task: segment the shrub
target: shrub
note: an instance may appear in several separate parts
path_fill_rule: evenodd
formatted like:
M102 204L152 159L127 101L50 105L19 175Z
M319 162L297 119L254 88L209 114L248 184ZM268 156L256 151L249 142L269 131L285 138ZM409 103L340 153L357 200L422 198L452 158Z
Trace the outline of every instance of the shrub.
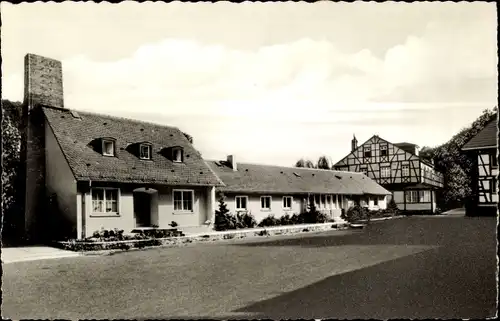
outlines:
M214 226L215 230L220 231L231 229L236 229L236 217L230 214L229 210L225 201L225 196L221 193L219 195L219 209L215 211L215 219Z
M344 219L351 223L354 222L366 219L368 219L369 215L367 209L358 205L355 205L355 206L348 209L345 215Z
M250 213L246 212L241 212L236 214L236 228L253 228L258 225L254 217Z
M280 219L275 218L274 215L275 214L271 214L265 218L260 222L258 226L260 227L264 227L275 226L280 225Z
M394 216L399 214L399 210L396 203L392 197L387 206L387 212L391 214L391 216Z
M261 232L256 232L256 235L261 236L268 236L269 234L269 232L268 231L264 229L265 230L259 231Z
M178 226L178 223L174 221L172 221L169 225L174 228Z
M304 223L304 217L303 215L294 213L291 217L290 220L291 224L300 224Z
M303 217L303 223L323 223L327 222L328 218L326 214L324 214L317 210L317 209L313 201L311 201L308 210L300 215Z
M279 225L283 225L282 226L286 225L290 225L294 224L293 219L294 218L287 213L279 218L280 222Z

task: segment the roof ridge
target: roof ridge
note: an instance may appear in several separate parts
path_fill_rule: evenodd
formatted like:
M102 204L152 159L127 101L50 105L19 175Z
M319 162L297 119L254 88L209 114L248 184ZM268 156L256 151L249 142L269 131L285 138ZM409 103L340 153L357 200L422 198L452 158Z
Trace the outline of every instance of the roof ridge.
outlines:
M314 168L298 167L290 166L276 165L257 163L241 162L237 162L237 164L248 165L268 166L270 167L285 168L290 169L305 170L320 171L336 173L348 173L361 174L363 173L347 171L342 171L330 169L322 169ZM207 161L214 162L227 162L227 160L208 160L207 158Z
M107 117L113 119L119 120L148 125L167 128L174 129L181 131L178 127L169 125L167 125L156 123L149 121L139 120L121 116L118 116L107 114L82 110L71 109L67 108L60 108L51 106L43 105L44 108L48 108L62 111L69 112L75 111L79 114L86 115L84 114L102 117Z

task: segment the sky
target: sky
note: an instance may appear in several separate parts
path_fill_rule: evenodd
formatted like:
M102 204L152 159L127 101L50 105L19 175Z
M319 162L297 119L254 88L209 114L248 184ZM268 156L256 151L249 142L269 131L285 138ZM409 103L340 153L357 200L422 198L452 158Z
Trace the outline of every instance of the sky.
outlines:
M232 153L237 161L290 166L303 157L314 161L325 154L334 164L349 153L353 134L361 144L375 134L391 142L412 142L422 147L442 144L478 117L483 110L497 105L497 43L495 2L339 3L323 1L315 3L294 2L244 3L151 3L128 2L117 4L84 2L1 4L2 98L21 101L23 96L23 60L26 52L62 60L65 106L71 109L108 114L175 126L193 136L195 146L206 159L224 159Z

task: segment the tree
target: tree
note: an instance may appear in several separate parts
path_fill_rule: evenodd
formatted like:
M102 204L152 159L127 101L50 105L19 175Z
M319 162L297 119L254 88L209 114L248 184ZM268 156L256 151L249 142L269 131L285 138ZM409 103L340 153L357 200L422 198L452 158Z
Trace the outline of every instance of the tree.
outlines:
M310 168L315 168L315 167L312 161L301 158L301 159L296 162L295 167Z
M474 136L486 126L496 115L498 109L496 106L491 110L486 108L482 113L470 126L463 128L447 142L439 146L433 148L425 146L419 154L423 159L434 160L434 164L437 170L443 173L444 177L444 188L437 192L437 201L438 205L442 210L446 210L462 206L473 194L472 184L473 172L475 165L474 159L469 155L462 152L462 147Z
M215 230L220 231L236 228L236 222L235 217L231 215L226 203L225 202L225 197L223 193L220 192L218 202L219 200L219 208L215 212L215 219L214 226Z
M321 169L331 169L330 162L327 157L328 156L320 156L317 162L316 168Z
M16 229L18 226L18 220L21 216L23 196L21 162L20 154L21 148L22 104L19 102L12 102L8 100L1 100L2 110L2 119L1 123L2 129L2 186L2 205L3 209L2 232L2 236L6 240L16 235Z

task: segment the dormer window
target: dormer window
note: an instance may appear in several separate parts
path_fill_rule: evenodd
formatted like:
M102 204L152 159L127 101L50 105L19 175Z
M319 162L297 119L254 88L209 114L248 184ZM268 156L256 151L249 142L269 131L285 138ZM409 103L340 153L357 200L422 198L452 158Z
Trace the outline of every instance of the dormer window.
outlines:
M141 144L140 143L139 152L140 159L149 160L151 159L151 145L147 144Z
M179 147L174 147L176 148L172 148L172 161L175 162L183 162L183 149Z
M104 156L115 156L115 147L114 143L116 143L112 140L104 139L102 141L102 152Z

